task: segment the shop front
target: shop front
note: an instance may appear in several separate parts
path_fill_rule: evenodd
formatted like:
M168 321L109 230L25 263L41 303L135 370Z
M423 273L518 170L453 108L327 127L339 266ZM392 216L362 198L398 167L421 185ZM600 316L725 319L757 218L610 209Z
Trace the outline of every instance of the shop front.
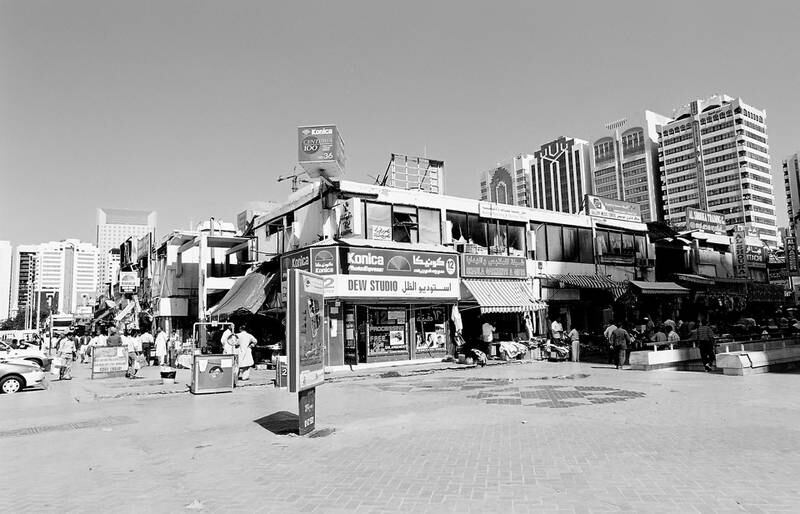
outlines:
M559 319L564 327L575 327L582 331L600 334L611 321L627 318L626 305L618 301L628 292L628 282L615 280L599 274L575 274L569 273L546 275L541 278L542 296L549 304L549 316L550 320Z
M324 276L327 321L325 366L436 358L444 358L452 344L451 313L459 298L458 257L456 253L413 250L372 246L358 246L338 243L319 245L287 256L282 260L287 267L307 267L311 272Z

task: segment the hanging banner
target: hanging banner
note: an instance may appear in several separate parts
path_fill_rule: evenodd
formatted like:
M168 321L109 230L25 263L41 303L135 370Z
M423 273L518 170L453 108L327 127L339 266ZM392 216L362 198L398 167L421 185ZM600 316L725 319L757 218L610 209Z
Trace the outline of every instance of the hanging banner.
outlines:
M289 392L294 393L315 387L324 382L323 356L323 338L325 322L323 313L324 289L323 278L308 272L293 268L289 274L286 335L289 372Z
M797 276L799 271L798 266L798 260L797 241L795 236L790 236L785 238L785 255L788 274L791 276Z
M734 276L737 278L748 278L749 275L748 270L747 254L746 233L744 227L740 225L737 225L733 237L733 242L731 246L733 257Z

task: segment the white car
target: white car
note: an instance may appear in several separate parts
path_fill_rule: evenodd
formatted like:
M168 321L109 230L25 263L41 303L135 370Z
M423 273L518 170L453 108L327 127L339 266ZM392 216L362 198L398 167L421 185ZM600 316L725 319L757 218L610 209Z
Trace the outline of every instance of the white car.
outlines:
M0 360L20 359L32 362L40 366L45 371L49 370L52 359L35 346L24 342L19 343L17 348L13 348L7 341L0 341Z
M47 389L47 384L45 377L45 373L40 366L27 360L14 359L7 361L0 358L0 393L11 394L16 393L28 387L40 385Z

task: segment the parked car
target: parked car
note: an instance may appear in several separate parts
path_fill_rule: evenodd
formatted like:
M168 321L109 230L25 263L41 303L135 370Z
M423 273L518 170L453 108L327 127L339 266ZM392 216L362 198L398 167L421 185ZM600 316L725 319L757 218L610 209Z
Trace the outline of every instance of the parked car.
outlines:
M52 359L34 345L24 342L19 342L17 348L13 348L7 341L0 341L0 359L6 360L15 359L21 359L33 362L39 366L45 371L49 371Z
M0 393L11 394L21 391L26 388L42 384L45 378L45 372L39 365L27 360L18 359L6 360L0 357Z

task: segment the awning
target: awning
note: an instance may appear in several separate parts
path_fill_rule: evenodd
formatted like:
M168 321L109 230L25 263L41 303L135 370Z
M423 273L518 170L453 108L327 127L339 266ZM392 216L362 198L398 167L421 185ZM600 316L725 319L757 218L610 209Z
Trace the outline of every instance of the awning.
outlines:
M688 295L690 290L673 282L658 282L636 281L630 281L632 285L640 290L639 292L643 295Z
M715 279L711 277L693 274L675 273L674 275L676 279L681 281L698 284L707 285L711 285L715 283Z
M243 277L238 278L228 292L219 303L209 309L207 314L215 316L229 315L235 312L243 310L254 314L261 308L267 298L267 289L274 280L277 275L273 273L265 274L258 272L253 272Z
M461 295L464 300L475 300L479 304L482 314L491 313L528 312L542 310L548 307L546 303L536 299L529 285L525 281L507 280L462 279Z
M606 290L610 292L615 300L624 295L627 289L627 283L613 280L604 275L558 274L546 275L545 278L551 280L559 282L564 287L570 287L582 289L595 289Z

